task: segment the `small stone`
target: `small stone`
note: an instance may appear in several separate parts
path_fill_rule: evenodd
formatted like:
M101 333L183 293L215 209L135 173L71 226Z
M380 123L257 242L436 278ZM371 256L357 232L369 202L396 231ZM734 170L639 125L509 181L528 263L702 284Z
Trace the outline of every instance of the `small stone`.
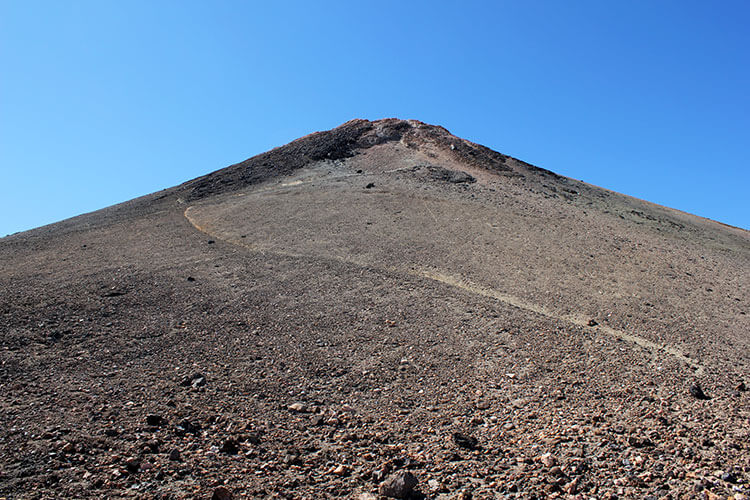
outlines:
M227 488L223 486L218 486L220 487L215 488L212 495L211 500L232 500L233 496L231 492Z
M389 497L399 499L406 499L411 495L418 483L417 478L411 473L407 471L401 471L393 474L380 484L379 489L379 494Z
M239 449L239 443L234 439L230 438L225 440L222 445L220 449L222 453L233 455L238 453Z
M731 472L726 472L721 475L721 479L726 482L732 483L736 483L737 481L737 477Z
M478 440L474 437L457 432L452 435L453 440L456 445L462 448L473 450L478 447Z
M598 325L598 322L596 320L592 319L590 319L587 324L588 324L589 327L593 327Z
M150 414L146 416L146 423L150 426L158 426L162 425L163 422L164 424L164 419L159 415L154 414Z
M697 399L702 400L706 400L710 399L704 392L702 388L698 383L695 383L690 385L689 391L691 395Z
M370 189L375 187L375 184L373 183L368 183L365 187L366 189Z
M348 467L342 464L338 466L331 472L334 474L342 477L348 475L350 471Z
M308 407L303 403L299 402L297 402L288 406L288 410L295 413L305 413L309 411Z
M183 435L188 433L191 434L197 434L201 430L201 426L199 424L193 423L187 419L183 419L176 427L176 433L179 435Z
M451 497L451 500L472 500L473 498L473 494L468 490L462 490L455 495Z
M67 442L66 444L62 446L61 451L64 453L71 453L75 452L75 447L72 442Z
M132 473L138 472L140 468L141 464L140 460L137 458L130 458L125 461L125 466L128 471Z
M539 457L539 461L544 465L547 467L554 467L557 463L557 461L555 457L550 453L545 453Z
M243 441L254 445L258 445L261 444L261 436L259 433L255 432L251 432L243 436Z
M559 466L552 466L549 471L551 475L556 477L560 477L564 476L564 474Z
M200 373L194 373L193 375L187 376L182 379L181 385L186 386L191 386L195 388L205 385L206 379L204 375Z
M570 482L566 485L565 485L563 489L567 494L571 495L575 495L578 492L579 478L577 477Z
M170 451L169 456L169 460L172 461L179 462L182 460L181 455L179 450L175 448Z
M747 391L747 388L744 382L745 381L741 381L735 388L736 391L743 392Z
M158 453L159 449L160 443L158 440L152 439L145 442L145 444L144 451L152 453Z

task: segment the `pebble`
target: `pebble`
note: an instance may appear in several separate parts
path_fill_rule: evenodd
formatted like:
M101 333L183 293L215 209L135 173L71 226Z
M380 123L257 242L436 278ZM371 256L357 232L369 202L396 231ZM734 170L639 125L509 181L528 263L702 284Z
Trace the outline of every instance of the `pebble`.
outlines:
M704 392L702 388L698 383L695 383L690 385L689 391L691 395L697 399L702 400L706 400L710 399Z
M332 472L334 474L342 477L348 475L350 471L350 469L346 466L342 464L342 465L337 466Z
M547 467L552 467L556 465L557 461L555 457L550 453L545 453L539 457L539 461L544 465Z
M304 413L308 412L308 408L305 404L300 402L296 402L288 406L288 410L295 413Z
M182 379L181 386L190 386L196 388L203 386L206 382L206 378L203 374L199 373L195 373L190 376L187 376Z
M417 478L411 473L407 471L400 471L391 475L384 481L380 484L379 491L380 494L391 498L402 499L406 499L410 497L418 483Z
M472 450L478 447L478 440L471 436L456 432L452 437L455 444L459 447Z
M239 449L239 443L234 439L230 438L225 440L222 445L220 449L221 453L229 454L233 455L238 453Z
M164 423L164 419L159 415L154 414L150 414L146 416L146 423L150 426L159 426L163 424Z
M232 500L233 496L231 492L227 488L223 486L218 486L220 487L215 488L212 495L211 500Z

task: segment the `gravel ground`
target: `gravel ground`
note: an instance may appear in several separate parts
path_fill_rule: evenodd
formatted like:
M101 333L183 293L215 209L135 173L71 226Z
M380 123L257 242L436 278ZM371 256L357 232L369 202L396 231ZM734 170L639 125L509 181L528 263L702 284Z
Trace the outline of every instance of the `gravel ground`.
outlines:
M750 494L750 325L747 317L750 279L750 236L748 232L564 178L450 135L446 130L410 120L356 121L319 133L168 190L46 227L0 239L0 497L13 498L450 498L749 498Z

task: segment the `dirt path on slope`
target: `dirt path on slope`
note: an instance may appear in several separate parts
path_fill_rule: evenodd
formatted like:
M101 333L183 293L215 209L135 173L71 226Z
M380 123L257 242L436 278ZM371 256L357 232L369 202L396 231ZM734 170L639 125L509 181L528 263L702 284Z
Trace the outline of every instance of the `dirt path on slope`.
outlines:
M543 307L526 301L498 290L473 283L463 277L456 277L437 270L417 268L382 266L352 258L345 258L330 255L324 256L266 248L248 243L234 241L223 238L214 233L208 228L201 226L197 220L190 215L192 206L184 210L184 215L193 227L211 237L256 253L298 258L319 258L336 261L359 267L363 267L398 274L404 274L415 277L427 279L473 294L493 299L525 311L540 315L553 320L563 321L579 327L590 328L607 335L636 345L648 351L666 354L675 358L692 368L697 376L702 375L705 370L703 366L686 356L673 346L659 344L640 336L629 333L604 325L589 326L587 317L577 315L559 315Z

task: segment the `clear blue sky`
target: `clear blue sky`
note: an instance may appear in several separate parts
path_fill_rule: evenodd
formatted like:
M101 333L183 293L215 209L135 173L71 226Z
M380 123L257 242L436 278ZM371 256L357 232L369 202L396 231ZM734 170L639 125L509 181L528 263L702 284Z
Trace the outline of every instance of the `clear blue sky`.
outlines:
M328 129L352 118L408 117L444 126L455 134L561 174L737 226L750 229L750 1L636 1L392 2L114 1L0 1L0 235L35 227L171 186L275 147L312 131Z

